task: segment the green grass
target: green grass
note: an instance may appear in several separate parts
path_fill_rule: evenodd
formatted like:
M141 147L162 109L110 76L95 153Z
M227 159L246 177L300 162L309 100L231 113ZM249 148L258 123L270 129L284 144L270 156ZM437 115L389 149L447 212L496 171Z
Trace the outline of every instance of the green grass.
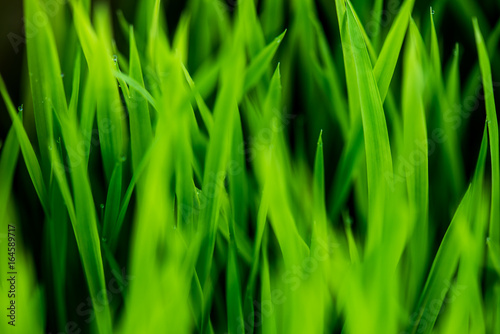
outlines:
M11 101L17 87L7 86L0 76L0 92L12 123L0 150L0 250L8 247L7 224L16 225L16 259L18 275L16 328L0 321L1 333L331 333L500 333L500 150L495 94L498 77L500 23L492 27L487 18L500 9L494 1L436 1L433 9L420 1L407 0L397 5L387 1L241 0L237 2L190 0L174 24L166 20L170 2L140 0L132 12L123 0L117 14L104 2L71 0L52 12L43 0L23 0L25 20L46 19L27 39L22 101ZM27 198L36 196L44 216L27 222ZM445 16L463 25L464 38L457 42ZM8 286L3 279L0 285L2 305L8 305ZM28 243L30 233L40 240L39 246ZM0 266L7 273L7 257L1 255Z

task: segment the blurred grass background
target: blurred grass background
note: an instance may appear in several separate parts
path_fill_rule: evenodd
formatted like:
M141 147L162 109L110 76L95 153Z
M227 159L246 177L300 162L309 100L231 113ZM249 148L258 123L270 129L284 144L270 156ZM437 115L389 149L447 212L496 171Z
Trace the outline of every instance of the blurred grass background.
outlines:
M309 223L301 223L307 219L319 197L312 198L311 179L313 173L316 177L315 163L318 159L318 136L323 129L321 144L324 151L324 181L329 227L343 231L343 222L353 220L352 231L347 228L346 241L352 232L362 254L367 236L366 217L366 198L359 198L354 190L350 190L346 204L342 206L343 218L339 212L331 216L335 177L346 139L342 134L342 125L329 116L333 108L329 96L319 89L318 79L311 75L315 65L309 62L309 47L314 44L313 58L319 54L315 42L309 41L307 37L316 35L305 29L301 31L297 26L313 29L313 25L303 24L300 7L304 3L313 7L325 34L336 70L341 81L339 91L347 100L344 73L343 57L335 1L283 1L282 20L272 29L268 27L264 42L269 43L284 30L288 29L272 65L268 68L266 73L276 68L277 62L281 61L285 112L292 116L285 130L286 145L290 150L294 164L294 172L285 175L296 175L299 181L296 186L290 185L275 189L273 194L279 195L281 189L293 190L294 194L304 191L304 202L292 211L297 220L298 235L309 236ZM482 32L486 39L492 35L498 25L500 6L499 1L484 1L478 2L461 0L457 1L416 1L412 16L419 28L429 54L432 37L431 26L429 22L429 8L433 5L440 56L444 74L448 72L457 42L460 46L460 89L463 93L462 98L468 97L466 92L481 84L477 69L477 49L471 17L477 17ZM452 219L474 173L483 136L485 113L484 101L477 99L478 107L458 130L458 141L454 149L460 152L463 174L458 185L449 179L444 180L447 172L445 145L437 145L436 152L429 157L429 215L431 219L429 257L424 273L427 273ZM22 243L33 256L37 281L44 282L46 321L46 331L53 332L62 330L59 316L56 312L56 293L51 285L51 270L47 265L48 253L46 240L40 236L47 234L43 222L44 211L32 186L29 174L24 163L17 163L12 192L24 239ZM3 38L0 51L0 70L15 104L28 103L24 98L22 87L28 84L24 44L16 54L7 37ZM71 274L66 281L67 319L81 319L78 304L82 301L87 302L89 294L85 277L76 244L70 241L65 255L68 259L66 272ZM127 56L129 44L128 37L122 33L116 14L120 9L128 22L136 22L137 1L117 1L110 2L113 21L114 38L119 51ZM181 20L181 14L186 8L196 18L203 18L204 14L182 1L166 1L162 3L162 16L166 17L169 40L172 40ZM226 288L234 283L221 278L213 294L220 296L214 300L213 312L209 314L216 332L225 331L231 310L224 305ZM11 32L22 36L22 3L8 2L2 11L0 23L1 35L6 37ZM127 245L132 244L134 237L131 223L134 215L129 211L120 242L119 251L115 253L117 268L128 270L131 261ZM202 30L193 30L189 37L190 51L187 56L186 66L190 73L196 73L205 59L196 50L202 43ZM378 53L401 5L399 1L383 1L387 16L387 24L382 24L380 36L370 36ZM98 169L91 176L96 207L106 202L106 187L110 177L103 169ZM396 108L400 113L405 101L401 93L403 86L404 72L401 54L393 79L393 83L390 87ZM373 3L369 1L351 1L367 32L373 21ZM344 320L347 326L346 332L356 332L356 327L343 312L337 312L330 308L333 321L323 329L339 332L344 328ZM257 233L257 205L248 200L248 210L253 211L248 218L248 236L251 242ZM282 256L277 249L276 240L272 235L269 248L271 261L271 272L283 270L278 259ZM0 107L0 138L5 139L12 123L3 103ZM36 142L36 129L32 113L27 109L23 115L25 128L34 146ZM215 251L215 262L222 263L231 258L230 240L227 245L217 243ZM128 325L135 320L140 321L140 315L131 316L122 309L123 305L117 301L117 323ZM239 267L239 282L242 293L241 299L246 294L246 275L252 271L251 262ZM490 56L494 83L500 77L500 65L498 48L494 47L495 52ZM358 312L362 319L370 305L358 305L353 302L352 309L344 305L338 308L346 307L349 315ZM236 20L239 2L228 1L224 6L228 16ZM319 298L312 287L291 303L300 303L311 292L309 301L313 306ZM396 126L389 120L388 132L392 145L398 145ZM435 91L427 110L440 110L439 93ZM244 134L253 133L253 127L259 128L248 120L242 120ZM439 125L439 117L428 116L428 131ZM264 190L257 176L249 182L258 183L249 187L256 193ZM223 277L218 274L210 273L210 265L207 270L202 263L197 265L198 270L208 276ZM79 326L86 332L96 331L95 325L79 321ZM62 68L72 68L73 58L61 57ZM285 219L287 212L277 209L272 220ZM174 333L190 327L211 328L206 324L198 324L167 331ZM290 313L285 309L282 321L302 315ZM206 103L211 107L216 105L216 96L209 96ZM300 257L301 247L294 243L289 249L297 248L295 256ZM132 173L130 166L122 172L130 179ZM443 332L453 332L453 325L443 326ZM252 110L252 103L246 101L243 110ZM261 14L263 0L257 3L257 13ZM494 322L489 318L490 330L495 331L500 327L490 324ZM360 291L345 292L354 299ZM106 268L107 276L105 283L109 282L111 268ZM97 166L106 163L94 156ZM258 283L265 287L265 274ZM345 248L352 252L355 247L351 244ZM131 206L135 206L137 197L133 196ZM272 332L265 327L256 331ZM66 234L72 240L71 227ZM316 328L310 324L304 324L304 328ZM174 274L176 269L170 268L167 273ZM202 254L201 258L211 257L211 254ZM491 284L483 282L486 291ZM404 312L393 317L406 317ZM485 180L490 178L487 167ZM249 254L239 254L240 260ZM65 48L59 39L58 47ZM349 258L354 262L355 257L351 253ZM271 77L264 79L271 85ZM218 270L234 270L222 267ZM176 244L175 250L183 248ZM494 93L498 102L498 91ZM286 166L287 157L282 158ZM232 305L239 305L237 299ZM146 44L139 39L138 44ZM396 164L396 154L392 155ZM97 215L102 214L97 207ZM267 255L256 253L258 257ZM166 284L174 284L166 279ZM210 22L215 26L221 23ZM65 32L55 30L56 34ZM232 201L230 207L237 205ZM232 64L236 70L238 64ZM307 247L314 247L307 242ZM360 302L365 297L359 296ZM243 309L245 315L249 310ZM64 77L72 77L69 73ZM228 316L220 314L227 312ZM274 204L279 207L279 202ZM286 248L281 252L286 253Z

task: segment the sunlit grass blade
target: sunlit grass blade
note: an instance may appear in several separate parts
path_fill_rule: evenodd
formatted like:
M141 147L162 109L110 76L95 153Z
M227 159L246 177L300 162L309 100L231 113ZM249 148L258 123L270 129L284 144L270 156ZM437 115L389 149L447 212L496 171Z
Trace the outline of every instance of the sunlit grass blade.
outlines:
M206 206L202 212L200 218L203 223L202 230L205 237L201 246L197 267L197 270L203 289L209 277L210 269L213 261L212 256L214 251L222 189L223 184L221 183L226 172L227 164L230 156L231 140L233 134L234 120L235 115L238 111L236 98L240 95L243 85L243 79L232 75L244 69L244 59L241 41L237 40L236 38L241 37L241 31L237 29L235 38L234 44L229 47L229 53L225 56L229 57L231 65L224 68L221 73L221 91L218 96L214 110L214 127L215 135L211 138L207 152L202 189L205 193Z
M38 33L29 38L27 42L28 67L30 74L30 80L34 111L41 157L41 166L46 178L49 174L50 154L49 147L54 139L54 127L52 105L59 111L66 110L66 106L65 95L61 77L61 72L57 50L53 32L50 24L44 24ZM39 0L24 0L25 17L32 17L36 14L44 18L45 22L48 22L49 18L46 12L43 8ZM47 177L44 181L48 182Z
M349 4L346 8L346 18L350 39L351 50L356 72L356 76L358 84L365 141L365 147L368 167L369 197L374 197L383 186L380 182L380 175L392 174L392 160L386 123L381 99L375 79L366 47L362 36Z
M14 206L9 206L7 213L3 218L0 225L2 231L8 232L8 225L15 226L13 233L17 242L15 254L16 261L15 290L15 299L12 299L12 295L11 284L7 285L11 276L6 274L5 282L0 283L1 302L5 304L6 314L5 319L0 324L0 331L3 333L34 333L41 334L45 332L47 311L45 304L45 289L41 286L36 274L36 267L32 257L29 253L27 245L21 241L24 236L28 235L28 231L20 228L22 225L14 210ZM0 266L7 271L9 261L7 256L3 256L0 260ZM6 250L9 248L7 237L2 236L0 242L0 246ZM12 305L11 300L15 301L15 319L11 319L9 307ZM27 321L18 321L24 319Z
M258 207L256 219L256 236L254 242L252 255L253 259L251 264L249 276L246 287L244 299L244 309L245 315L248 319L249 315L254 314L255 308L254 302L257 279L259 271L260 256L268 212L270 198L269 200L270 193L267 168L262 168L259 172L261 173L262 195ZM269 89L264 104L263 116L262 122L270 121L273 116L273 111L280 106L282 99L282 93L280 64L278 64L270 83ZM265 166L269 163L270 157L267 150L264 149L253 154L256 155L252 158L257 164L261 164ZM253 318L246 322L247 328L254 329L254 324ZM234 154L238 153L240 163L244 163L242 153L234 150ZM258 124L253 124L255 133L260 128ZM270 146L276 139L274 134L270 140Z
M191 18L190 14L185 13L181 16L173 41L173 47L182 64L186 64L188 60L189 50L189 30Z

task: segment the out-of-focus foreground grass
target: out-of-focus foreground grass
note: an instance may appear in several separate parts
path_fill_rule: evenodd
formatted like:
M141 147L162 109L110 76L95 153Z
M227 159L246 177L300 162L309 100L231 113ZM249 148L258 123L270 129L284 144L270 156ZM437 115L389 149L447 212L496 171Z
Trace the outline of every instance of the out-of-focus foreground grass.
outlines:
M0 77L0 91L12 124L0 151L0 245L2 333L479 333L500 333L500 180L499 139L494 88L498 87L500 24L488 22L492 12L499 13L499 1L436 0L432 9L417 1L271 0L189 0L174 24L166 20L164 4L158 0L139 0L132 15L112 11L106 3L86 0L24 0L26 36L8 35L13 45L26 44L26 67L21 101L12 101L4 81ZM9 282L5 280L11 255L16 262L16 327L8 325ZM22 222L23 193L35 192L44 214L36 221ZM8 225L16 226L15 254L7 255ZM40 248L22 242L32 231L40 231ZM455 37L454 30L463 31L464 46L447 47ZM455 29L445 24L450 17L461 27ZM13 183L23 188L13 192Z

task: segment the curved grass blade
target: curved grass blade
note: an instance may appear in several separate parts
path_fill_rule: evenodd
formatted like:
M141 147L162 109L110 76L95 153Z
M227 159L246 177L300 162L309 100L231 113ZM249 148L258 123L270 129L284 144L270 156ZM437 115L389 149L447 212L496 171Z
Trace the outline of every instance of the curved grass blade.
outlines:
M462 246L460 233L469 225L471 218L469 213L471 208L475 208L475 202L481 194L481 183L482 185L486 158L486 151L488 146L485 127L483 138L473 180L462 200L444 236L433 263L424 288L417 306L417 317L413 323L413 328L408 332L415 333L418 331L424 333L431 333L438 316L444 300L443 291L447 291L450 287L450 283L455 272L462 252L470 251ZM426 318L422 320L422 315L431 308L436 312L427 312ZM426 326L419 326L420 321L424 321Z
M269 44L258 54L252 60L245 73L245 76L243 90L243 95L255 86L263 75L267 72L268 67L272 60L287 31L286 29L282 34L275 38L274 41Z
M409 333L416 333L417 329L421 332L428 334L432 332L435 322L438 316L438 312L429 312L431 302L434 310L442 308L443 299L441 296L443 292L448 290L452 277L456 270L462 249L458 235L459 231L463 225L467 223L466 211L470 200L470 187L462 200L454 216L442 241L433 263L417 307L417 317L409 329ZM427 314L425 320L425 326L421 326L423 331L418 324L422 321L422 317L426 311L431 314Z

